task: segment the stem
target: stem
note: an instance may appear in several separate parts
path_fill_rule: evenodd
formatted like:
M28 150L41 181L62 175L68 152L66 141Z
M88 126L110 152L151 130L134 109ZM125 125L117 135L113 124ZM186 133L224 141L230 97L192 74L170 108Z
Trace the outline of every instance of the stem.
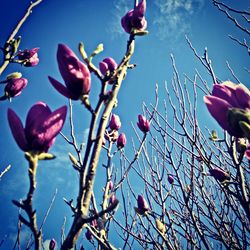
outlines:
M92 194L93 190L95 177L100 154L102 147L102 142L106 128L108 123L108 119L116 102L117 96L123 80L126 74L128 65L131 58L134 52L134 38L131 34L128 44L128 48L126 53L116 72L116 82L113 86L113 90L110 98L106 105L101 117L98 129L91 156L90 161L87 169L85 165L87 163L87 159L86 154L83 165L84 173L86 170L86 177L82 170L80 173L80 183L79 192L77 200L77 212L76 214L70 230L61 248L63 250L70 249L74 249L75 244L82 229L84 225L88 220L87 217L89 209ZM97 118L92 116L92 125L94 124ZM86 153L90 153L90 150L92 142L89 145L89 150L86 149Z
M28 193L26 199L22 201L23 205L23 208L27 215L29 219L28 223L24 218L24 222L22 217L20 217L20 219L25 225L29 227L33 234L34 239L35 243L35 250L39 250L41 245L41 232L42 231L38 230L37 224L36 213L34 209L33 211L33 197L36 187L36 174L38 163L38 159L37 155L31 156L33 155L26 155L26 159L28 160L29 164L29 168L28 172L29 176L29 181L30 185Z
M29 3L31 4L30 5L27 10L25 14L21 20L19 21L17 25L12 32L8 38L4 46L8 46L10 43L15 37L19 30L23 24L27 19L32 12L32 9L37 5L42 2L42 0L38 0L34 2ZM0 67L0 76L6 68L10 62L9 57L9 53L7 53L5 56L4 60L1 66ZM6 52L9 52L7 47L6 50Z

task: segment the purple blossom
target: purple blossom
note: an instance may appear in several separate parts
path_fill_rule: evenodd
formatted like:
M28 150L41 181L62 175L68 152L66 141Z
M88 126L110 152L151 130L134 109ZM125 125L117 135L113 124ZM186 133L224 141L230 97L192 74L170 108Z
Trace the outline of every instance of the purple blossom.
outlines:
M61 107L53 112L50 109L44 102L39 102L32 106L28 113L26 120L25 129L20 119L17 115L12 109L8 109L8 119L10 128L14 138L19 147L25 152L30 151L36 151L39 153L48 151L55 141L55 137L61 130L65 121L67 110L66 106Z
M150 124L148 120L143 115L139 115L138 117L138 121L137 123L138 127L141 131L145 133L149 132L150 128Z
M128 12L127 13L121 20L121 24L123 28L127 33L131 34L134 30L143 31L145 30L147 26L147 22L144 16L146 11L146 0L142 0L136 7Z
M49 250L54 250L56 247L56 240L55 239L51 239L50 243L49 244Z
M243 132L239 125L239 121L243 121L250 122L250 112L249 114L250 106L250 92L247 87L242 84L235 84L229 81L227 81L220 84L215 84L212 91L212 95L205 96L204 101L210 113L222 128L227 131L233 136L240 137L245 137Z
M141 211L142 214L148 211L149 209L149 207L147 201L145 200L143 196L139 195L138 194L137 203L139 211Z
M60 93L66 97L71 99L76 100L80 99L83 95L87 95L89 93L91 85L91 79L90 72L87 66L82 62L78 58L72 50L67 46L63 44L59 44L57 52L57 60L59 69L66 86L65 86L53 78L49 76L49 79L54 88Z
M230 180L230 175L224 171L218 168L213 168L215 169L209 169L210 175L214 177L217 180L221 182L224 182L226 180Z
M26 67L31 67L36 66L39 62L38 53L37 53L39 49L40 48L34 48L30 50L26 49L22 51L19 51L18 55L18 59L22 61L22 64Z
M111 130L117 130L117 132L120 128L121 127L121 123L120 119L118 115L112 114L110 121L109 126Z
M5 95L7 98L14 97L15 97L21 94L22 90L27 86L28 80L25 78L13 78L8 80L6 85L4 89Z
M124 133L121 133L118 138L117 141L117 147L119 148L123 148L126 144L127 141L126 136Z
M102 74L105 75L109 72L110 73L114 71L117 67L117 64L113 58L109 57L107 58L106 58L102 61L99 63L99 68Z

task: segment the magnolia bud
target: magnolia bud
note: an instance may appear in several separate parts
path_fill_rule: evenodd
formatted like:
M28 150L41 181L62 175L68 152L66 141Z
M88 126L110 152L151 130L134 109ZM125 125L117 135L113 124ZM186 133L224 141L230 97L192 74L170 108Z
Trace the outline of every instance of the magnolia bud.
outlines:
M174 179L172 175L168 175L168 181L171 185L172 184L174 183Z
M56 240L55 239L51 239L50 243L49 244L49 250L54 250L56 247Z
M9 80L17 78L21 78L22 77L22 73L18 72L14 72L12 73L8 75L7 75L6 79Z

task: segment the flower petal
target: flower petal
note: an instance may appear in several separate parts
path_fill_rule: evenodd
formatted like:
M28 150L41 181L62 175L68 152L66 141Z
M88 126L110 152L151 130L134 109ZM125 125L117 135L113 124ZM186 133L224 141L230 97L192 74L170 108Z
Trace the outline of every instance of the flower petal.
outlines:
M239 84L238 86L237 84L237 87L235 91L235 94L237 98L239 105L240 103L240 108L245 109L250 109L250 92L248 88L244 85L243 84Z
M214 96L208 95L210 96L204 96L204 101L210 113L213 117L219 124L223 129L228 131L230 133L231 130L230 129L227 116L228 114L228 110L233 107L226 101L220 98Z
M38 102L32 106L29 111L27 115L25 127L25 132L27 140L29 141L30 136L31 136L36 132L39 127L41 123L43 123L46 118L51 114L51 111L49 107L45 103L41 102Z
M76 96L69 92L69 90L62 84L53 78L49 76L49 78L48 76L50 82L55 89L61 94L64 96L73 100L78 100L79 98L80 97Z
M45 141L51 141L61 130L65 121L67 112L67 106L63 106L50 114L41 126L41 130L45 131L44 132L44 137Z
M224 100L231 104L234 107L240 108L240 105L237 100L235 93L235 89L231 88L233 83L228 86L225 84L216 84L213 86L212 95L219 98Z
M20 119L13 110L9 109L8 110L8 120L11 131L14 138L19 147L24 151L28 151L28 144L25 135L24 129L22 123Z

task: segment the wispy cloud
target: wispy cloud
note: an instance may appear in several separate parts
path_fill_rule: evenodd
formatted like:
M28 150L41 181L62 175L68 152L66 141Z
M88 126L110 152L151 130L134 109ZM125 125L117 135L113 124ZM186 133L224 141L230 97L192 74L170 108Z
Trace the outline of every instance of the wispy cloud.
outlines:
M160 40L171 39L172 41L178 39L182 35L190 30L191 26L192 17L201 9L204 3L204 0L154 0L151 5L148 0L148 8L153 8L151 9L153 23L152 24L156 30L156 35ZM113 16L110 24L108 28L114 38L115 37L124 34L124 32L121 28L120 21L122 16L132 7L130 2L126 0L114 0L113 2L114 6L113 11Z
M113 2L113 8L112 12L113 16L112 17L109 25L108 26L108 32L111 33L112 37L114 38L121 35L125 34L125 33L121 27L121 17L122 17L132 8L131 1L123 0L116 0L114 1Z
M153 20L153 25L157 25L157 34L158 38L162 40L171 38L172 39L178 39L180 35L182 35L190 30L191 26L191 19L194 14L202 8L204 0L155 0L154 3L156 7L156 11Z

